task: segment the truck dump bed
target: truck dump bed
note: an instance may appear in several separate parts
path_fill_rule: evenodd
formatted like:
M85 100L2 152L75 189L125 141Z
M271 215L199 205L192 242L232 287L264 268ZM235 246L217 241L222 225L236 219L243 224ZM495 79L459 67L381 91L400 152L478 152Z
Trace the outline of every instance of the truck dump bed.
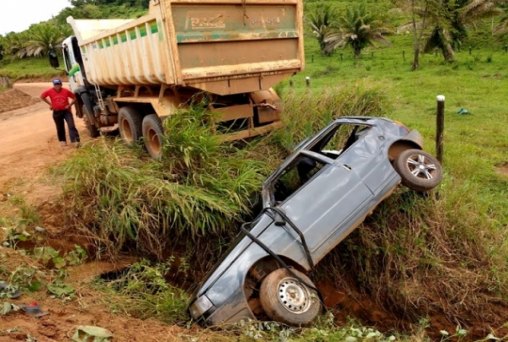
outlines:
M303 10L301 0L151 0L149 14L138 19L125 21L111 20L76 20L68 18L82 51L88 81L99 86L140 85L150 85L159 84L188 86L221 95L251 92L269 88L281 80L303 69L303 31L302 22Z

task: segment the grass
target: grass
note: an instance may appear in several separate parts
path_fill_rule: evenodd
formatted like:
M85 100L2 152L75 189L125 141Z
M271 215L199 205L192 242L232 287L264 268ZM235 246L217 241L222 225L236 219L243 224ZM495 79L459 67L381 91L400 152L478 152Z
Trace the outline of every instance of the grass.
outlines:
M69 207L73 209L72 221L94 235L99 243L115 254L129 248L161 259L169 246L182 245L194 250L194 243L199 237L218 236L227 233L231 226L250 213L254 199L252 197L258 189L267 171L259 160L252 158L248 149L241 150L232 146L222 146L202 123L198 113L190 116L183 114L172 120L167 128L174 140L167 140L164 148L167 156L160 161L149 160L139 151L127 148L121 143L112 143L104 139L98 144L86 148L66 164L64 172L70 183L66 191ZM96 163L97 159L105 162ZM189 125L184 129L184 123Z
M111 304L114 311L121 312L125 312L133 316L143 319L154 317L168 323L178 323L182 324L189 319L185 310L189 300L188 296L185 292L178 288L169 284L165 279L170 271L175 272L181 271L181 267L174 267L174 258L168 258L166 263L152 264L146 260L141 261L134 264L124 273L115 279L103 280L98 280L95 285L100 289L111 294Z
M508 140L507 53L495 46L458 52L455 64L443 63L441 55L422 55L421 69L411 73L411 37L394 35L391 46L365 49L361 61L354 61L350 50L340 51L330 57L321 56L314 38L306 39L306 70L292 78L293 87L286 81L277 86L287 103L284 118L287 129L239 150L233 146L219 146L200 123L183 114L180 121L170 121L175 135L164 145L168 158L160 162L148 161L141 152L104 140L82 150L67 165L67 178L72 182L67 194L75 214L74 221L95 233L100 245L116 252L122 249L135 250L161 257L166 249L160 243L167 240L174 249L179 240L192 246L204 260L190 258L199 270L207 269L223 253L236 229L234 224L248 216L253 200L251 196L269 171L294 144L336 115L347 113L383 115L400 121L424 134L427 151L434 152L436 94L446 95L445 149L444 160L445 178L439 190L439 199L426 199L401 190L380 207L368 221L320 265L318 276L336 275L341 284L357 289L415 325L423 316L435 314L471 327L482 316L492 318L491 325L501 324L489 311L496 298L506 302L508 298L508 242L499 236L506 236L508 224L508 178L496 172L496 166L507 162ZM298 332L298 337L323 338L320 331L310 329ZM339 334L334 327L323 328L324 334ZM456 114L460 108L469 109L470 115ZM309 89L304 82L307 76L311 78ZM195 281L202 276L198 270ZM351 281L351 269L356 274Z
M48 60L45 56L40 58L22 59L14 60L7 58L0 62L0 77L8 77L13 81L25 79L50 79L53 77L66 75L64 71L51 68ZM63 62L59 61L62 69Z

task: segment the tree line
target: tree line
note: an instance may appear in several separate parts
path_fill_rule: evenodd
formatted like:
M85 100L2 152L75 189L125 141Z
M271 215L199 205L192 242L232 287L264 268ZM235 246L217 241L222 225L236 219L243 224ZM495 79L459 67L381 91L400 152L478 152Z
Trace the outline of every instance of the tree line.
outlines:
M68 36L72 34L72 30L66 21L68 16L72 16L77 19L121 18L132 17L136 17L142 15L147 11L149 0L70 0L70 6L65 8L50 20L31 25L27 30L20 32L11 32L4 35L0 35L0 60L7 56L11 58L24 58L45 56L53 48L59 48L63 40Z
M501 37L508 33L508 0L392 0L392 3L409 14L409 22L404 26L404 30L412 31L413 37L413 71L419 67L420 54L437 50L441 52L445 61L454 61L456 49L460 48L468 36L468 31L479 21L486 18L498 18L493 33ZM328 3L318 7L307 15L307 19L313 33L318 41L320 49L323 55L330 56L337 48L351 47L354 53L355 58L359 58L363 49L378 42L388 44L387 36L393 32L389 25L373 12L368 10L365 1L348 7L344 13L339 13Z
M413 69L418 69L420 54L437 50L441 51L445 61L454 61L456 49L460 47L468 36L468 32L480 19L497 17L495 34L502 36L508 33L508 0L391 0L392 4L407 14L408 22L403 29L413 33ZM71 6L65 8L53 18L45 22L31 25L29 29L19 33L11 32L4 36L0 35L0 60L5 54L15 58L36 57L46 55L51 48L58 48L62 41L73 32L66 22L68 15L80 19L115 18L136 17L146 13L150 0L70 0ZM308 26L318 41L322 54L329 56L338 48L352 47L355 58L359 58L364 47L378 43L389 44L387 36L394 32L392 25L373 12L368 2L351 1L341 14L330 5L334 1L310 1L318 6L306 14Z

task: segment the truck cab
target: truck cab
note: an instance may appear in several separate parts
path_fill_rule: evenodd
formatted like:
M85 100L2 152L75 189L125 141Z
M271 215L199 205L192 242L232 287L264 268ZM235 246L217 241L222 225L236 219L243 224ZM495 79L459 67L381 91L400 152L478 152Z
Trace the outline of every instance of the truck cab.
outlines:
M69 79L70 88L74 92L80 87L85 87L85 74L81 52L78 43L76 36L70 36L63 41L62 46L62 51L64 62L64 67Z

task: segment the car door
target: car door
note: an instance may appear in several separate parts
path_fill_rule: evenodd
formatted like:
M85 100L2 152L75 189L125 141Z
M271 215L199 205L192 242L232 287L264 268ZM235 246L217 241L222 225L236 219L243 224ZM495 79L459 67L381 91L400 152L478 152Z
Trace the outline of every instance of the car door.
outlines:
M353 146L344 146L346 150L338 151L323 151L328 144L324 143L319 149L301 151L293 163L286 168L274 181L273 185L275 202L282 208L291 221L303 232L315 264L349 234L356 226L358 220L364 216L373 197L372 193L354 170L354 163L344 164L340 155L346 155L347 150ZM304 173L310 169L310 177L303 179ZM281 195L276 192L283 193L293 185L289 192ZM288 234L293 234L296 240L298 235L288 230ZM313 146L320 146L319 141ZM330 138L324 136L325 140Z

